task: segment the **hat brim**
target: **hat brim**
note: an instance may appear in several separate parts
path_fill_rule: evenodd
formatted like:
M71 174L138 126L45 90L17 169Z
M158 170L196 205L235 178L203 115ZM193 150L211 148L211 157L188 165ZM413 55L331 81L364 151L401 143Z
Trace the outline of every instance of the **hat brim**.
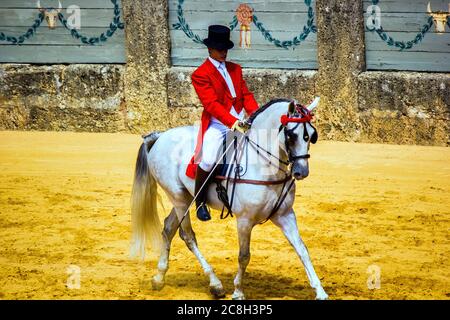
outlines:
M207 38L203 40L203 42L208 48L212 48L216 49L221 50L227 49L228 50L234 47L234 43L233 42L229 40L225 42L219 42L213 41Z

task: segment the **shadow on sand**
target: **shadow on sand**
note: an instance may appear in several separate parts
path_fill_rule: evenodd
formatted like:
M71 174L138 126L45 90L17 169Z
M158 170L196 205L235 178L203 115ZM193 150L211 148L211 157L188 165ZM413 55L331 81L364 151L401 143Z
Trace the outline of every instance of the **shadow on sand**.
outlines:
M246 272L244 279L244 292L247 299L254 300L286 299L301 300L315 300L315 293L314 289L310 287L306 279L304 284L302 279L300 280L293 277L273 274L263 271L258 270L254 271ZM179 287L192 293L200 294L209 292L209 284L208 280L202 273L194 272L188 272L170 273L166 274L166 287ZM226 299L230 299L234 289L233 282L235 273L216 273L222 283L226 292ZM333 295L333 289L325 287L326 292L331 296Z

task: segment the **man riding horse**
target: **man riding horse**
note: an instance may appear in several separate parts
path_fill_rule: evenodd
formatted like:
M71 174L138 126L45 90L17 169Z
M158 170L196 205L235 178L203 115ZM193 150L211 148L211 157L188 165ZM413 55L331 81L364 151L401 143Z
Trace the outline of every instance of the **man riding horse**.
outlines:
M314 268L307 249L299 233L293 204L296 197L296 186L294 182L304 179L309 175L309 146L317 142L318 134L311 122L313 118L312 112L319 104L318 96L310 105L302 106L292 99L274 99L260 108L243 80L241 66L225 61L227 52L234 44L229 40L230 30L222 26L211 26L205 43L209 49L210 57L192 74L192 82L204 107L200 132L192 126L175 127L163 132L154 131L144 136L137 155L131 201L133 239L131 249L132 254L144 257L148 242L160 254L157 271L152 280L152 287L159 291L165 286L165 277L168 270L171 244L177 230L189 249L196 257L209 280L209 288L214 297L220 298L225 296L226 292L220 280L199 249L190 219L189 210L197 194L197 216L204 221L211 219L206 204L218 211L225 204L214 186L204 187L213 172L223 137L231 130L236 130L242 144L238 142L239 159L245 159L243 165L244 171L235 170L233 187L227 195L231 197L230 209L236 218L239 244L239 264L234 283L233 299L245 299L243 280L250 258L250 245L251 233L254 227L269 220L279 227L293 247L304 265L309 282L316 293L316 299L327 299L328 297ZM164 189L173 207L161 226L157 204L158 185ZM245 132L249 125L244 119L244 112L250 115L251 128ZM192 147L197 137L195 152ZM236 152L233 161L239 160ZM166 161L171 156L173 161Z
M210 179L210 173L217 159L218 151L222 144L223 139L230 130L236 130L244 133L250 126L244 119L244 110L249 116L258 109L258 105L248 88L242 74L242 69L240 65L226 61L228 50L233 48L234 44L230 39L230 28L220 25L213 25L208 27L208 38L204 39L204 43L208 48L209 56L202 65L195 70L192 75L192 83L204 108L201 119L201 123L194 155L191 160L186 172L187 176L195 179L195 186L197 217L204 222L212 218L206 205L207 186Z

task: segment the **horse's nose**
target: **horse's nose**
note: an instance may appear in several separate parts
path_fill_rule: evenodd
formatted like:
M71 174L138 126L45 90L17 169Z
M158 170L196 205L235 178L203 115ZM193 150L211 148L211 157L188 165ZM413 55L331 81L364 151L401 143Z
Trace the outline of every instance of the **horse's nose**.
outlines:
M300 180L306 178L309 174L309 168L307 162L306 164L301 162L302 161L297 161L293 163L292 171L293 175L296 180Z
M305 179L309 174L309 170L307 169L302 169L304 170L294 171L293 174L295 179L298 180Z

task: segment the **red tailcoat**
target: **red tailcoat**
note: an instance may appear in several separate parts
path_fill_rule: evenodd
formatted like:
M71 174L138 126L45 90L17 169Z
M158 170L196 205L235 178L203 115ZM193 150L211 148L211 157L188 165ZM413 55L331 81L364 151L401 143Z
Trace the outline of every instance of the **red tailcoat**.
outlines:
M226 61L226 68L232 80L236 94L236 98L233 98L223 77L208 58L204 63L194 71L191 77L193 85L204 108L201 118L201 123L199 131L194 155L188 165L186 172L187 176L194 178L198 164L201 160L201 152L204 133L206 132L212 116L216 118L229 128L239 119L230 114L232 105L239 114L244 107L247 114L251 115L254 111L258 109L258 105L254 98L253 94L250 92L242 75L242 69L240 65Z

